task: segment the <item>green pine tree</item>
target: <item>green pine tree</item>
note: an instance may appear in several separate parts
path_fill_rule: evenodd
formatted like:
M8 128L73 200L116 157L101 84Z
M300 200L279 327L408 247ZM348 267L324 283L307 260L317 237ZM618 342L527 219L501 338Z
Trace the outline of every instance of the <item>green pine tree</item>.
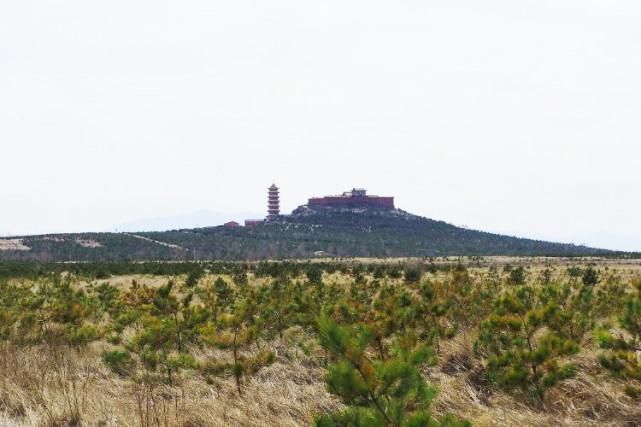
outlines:
M346 426L396 426L400 427L421 426L462 426L470 424L447 417L439 421L430 414L430 406L436 394L435 389L427 384L421 374L421 368L433 358L433 353L429 347L418 343L415 336L409 333L396 338L390 358L383 360L374 357L375 352L368 351L373 339L373 333L364 326L342 326L327 318L321 318L318 322L321 343L328 351L332 360L328 370L326 381L328 389L331 393L338 395L347 406L343 411L320 415L315 421L315 425L321 427Z

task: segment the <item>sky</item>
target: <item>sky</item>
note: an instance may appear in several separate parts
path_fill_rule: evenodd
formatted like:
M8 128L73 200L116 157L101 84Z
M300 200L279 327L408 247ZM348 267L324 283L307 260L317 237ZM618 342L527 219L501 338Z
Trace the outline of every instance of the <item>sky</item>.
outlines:
M39 233L116 230L120 226L181 222L211 214L212 224L247 213L262 215L266 207L266 188L273 182L280 186L283 211L290 211L310 198L363 186L374 194L394 196L398 208L423 216L487 231L624 250L641 250L641 78L641 3L637 0L442 0L261 1L65 0L24 0L3 2L0 23L0 236Z

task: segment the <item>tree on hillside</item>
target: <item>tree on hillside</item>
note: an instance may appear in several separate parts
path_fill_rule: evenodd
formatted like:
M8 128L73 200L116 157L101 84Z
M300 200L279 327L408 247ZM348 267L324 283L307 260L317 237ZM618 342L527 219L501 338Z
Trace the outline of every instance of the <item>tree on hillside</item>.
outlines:
M589 266L584 272L582 277L582 281L585 286L593 286L597 284L599 280L599 275L597 271L591 266Z
M606 330L600 330L596 331L596 338L602 348L609 350L609 352L601 356L600 361L602 366L619 376L635 380L641 381L641 361L638 355L641 351L641 280L636 280L634 284L635 289L634 293L625 299L622 312L619 318L619 324L627 332L627 336L620 334L617 336Z
M204 341L220 348L230 349L232 353L232 359L231 363L225 361L209 364L209 372L216 374L223 372L231 372L234 377L238 394L242 397L242 380L244 376L256 373L260 368L275 362L275 354L268 350L260 350L256 353L251 353L250 345L257 342L264 326L258 317L259 313L258 301L255 294L249 293L235 301L229 312L219 316L216 323L210 322L201 328L200 332Z
M464 426L470 423L459 421L449 416L439 421L430 414L430 406L437 392L425 382L419 369L432 359L432 353L428 346L420 344L414 335L410 333L398 337L395 341L392 357L385 360L378 359L369 354L367 350L373 339L372 333L366 328L341 326L326 318L321 318L319 322L320 342L328 351L332 359L326 378L328 390L340 397L347 407L339 412L320 415L314 423L320 427L347 426L396 426L400 427L421 426Z
M561 336L551 328L550 318L558 312L550 311L550 307L538 303L538 296L535 289L529 286L519 288L497 298L493 312L481 323L478 338L475 347L478 352L487 357L486 376L493 383L507 390L518 390L538 400L542 398L545 390L560 381L574 375L575 369L573 365L560 362L566 357L577 352L579 348L576 342Z

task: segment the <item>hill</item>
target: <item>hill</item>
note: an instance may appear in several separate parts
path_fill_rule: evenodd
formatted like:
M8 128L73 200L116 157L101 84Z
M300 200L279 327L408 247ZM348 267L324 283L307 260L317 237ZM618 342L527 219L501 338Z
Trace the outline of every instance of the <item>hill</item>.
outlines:
M279 216L257 226L230 228L224 226L156 232L126 233L89 233L34 236L0 240L0 260L74 261L159 260L219 259L226 260L243 260L293 258L307 258L317 256L350 257L480 256L501 255L526 256L585 256L614 254L607 250L507 236L462 228L444 222L413 215L398 209L343 209L301 206L290 215Z

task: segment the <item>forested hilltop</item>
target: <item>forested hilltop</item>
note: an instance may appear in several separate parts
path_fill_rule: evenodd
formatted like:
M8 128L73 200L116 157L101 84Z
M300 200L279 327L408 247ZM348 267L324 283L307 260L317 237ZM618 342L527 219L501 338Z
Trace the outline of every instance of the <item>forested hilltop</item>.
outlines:
M32 236L0 240L0 260L77 261L114 261L218 259L225 260L248 260L319 257L375 257L472 256L510 255L519 256L582 256L615 254L607 250L506 236L457 227L447 223L421 217L399 210L354 209L350 210L298 208L292 215L280 216L257 226L229 228L224 226L156 232L124 233L91 233Z

